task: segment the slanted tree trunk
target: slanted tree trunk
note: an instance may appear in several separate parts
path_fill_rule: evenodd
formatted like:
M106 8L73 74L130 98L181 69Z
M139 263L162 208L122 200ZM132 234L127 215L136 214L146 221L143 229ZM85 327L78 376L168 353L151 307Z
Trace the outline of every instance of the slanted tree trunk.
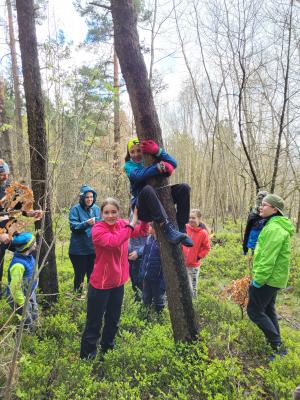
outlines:
M155 107L145 64L140 48L137 26L137 17L134 7L133 0L111 0L111 7L114 26L115 44L123 76L126 83L132 107L137 131L140 139L152 139L162 145L162 135L157 113ZM187 275L184 266L182 252L180 246L170 245L165 239L159 227L158 236L160 246L169 307L175 341L189 341L195 339L198 332ZM157 185L163 187L158 190L159 197L168 214L174 222L175 211L170 188L168 181L165 177L154 182L153 186Z
M12 155L12 146L10 137L11 133L11 129L7 123L5 115L5 92L4 81L0 76L0 158L4 159L8 164L10 168L10 171L13 175L14 169L14 163Z
M47 259L45 266L40 275L39 285L43 293L53 295L48 297L49 302L56 301L58 289L56 262L55 254L54 237L53 233L49 190L47 176L47 168L48 154L45 125L44 107L42 95L41 80L38 56L36 32L34 17L34 7L33 0L16 0L19 35L24 83L28 124L28 130L30 149L30 160L32 185L36 206L46 208L45 219L45 228L41 235L43 239L39 263L41 263L45 256L49 247L52 246ZM36 229L41 229L41 221L36 222Z
M14 30L12 9L11 0L6 0L7 9L8 15L9 39L9 44L11 55L12 67L12 71L14 91L15 111L16 139L16 143L18 151L18 156L17 163L18 173L20 177L25 177L25 155L23 139L23 132L22 119L21 108L22 106L20 90L20 85L18 68L15 37Z

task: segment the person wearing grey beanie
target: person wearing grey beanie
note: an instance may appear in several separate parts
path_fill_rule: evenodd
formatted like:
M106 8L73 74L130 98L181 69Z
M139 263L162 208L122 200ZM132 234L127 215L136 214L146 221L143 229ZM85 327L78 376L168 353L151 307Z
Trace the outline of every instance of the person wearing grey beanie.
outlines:
M0 213L6 214L6 210L4 202L6 195L6 190L10 185L9 175L10 173L10 169L7 163L2 159L0 159ZM14 251L14 247L11 244L11 242L8 237L6 232L0 239L0 299L2 296L2 279L3 275L4 259L6 250ZM43 212L40 210L31 210L29 211L23 211L23 215L27 217L33 217L37 219L42 218ZM0 218L0 228L5 229L9 219L7 215L2 215Z
M243 251L245 256L250 248L253 254L259 234L262 229L264 224L264 220L259 213L259 209L265 196L268 195L268 191L258 191L256 198L256 207L249 213L244 234L243 243ZM252 253L251 256L252 259Z

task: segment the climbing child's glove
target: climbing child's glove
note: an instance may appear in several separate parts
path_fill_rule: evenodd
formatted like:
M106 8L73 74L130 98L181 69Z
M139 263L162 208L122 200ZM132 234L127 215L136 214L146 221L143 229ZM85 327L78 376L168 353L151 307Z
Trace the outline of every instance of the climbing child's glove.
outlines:
M145 140L144 142L143 140L140 146L142 151L143 152L141 153L154 155L158 157L161 154L162 150L155 141L151 140Z
M157 167L160 173L166 174L167 176L171 176L174 170L174 167L169 163L165 161L162 161L157 164Z

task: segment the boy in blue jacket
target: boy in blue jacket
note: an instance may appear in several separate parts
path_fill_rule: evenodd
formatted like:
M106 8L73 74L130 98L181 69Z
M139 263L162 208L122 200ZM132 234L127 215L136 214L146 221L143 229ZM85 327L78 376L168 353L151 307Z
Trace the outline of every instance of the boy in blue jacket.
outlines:
M166 293L160 254L160 251L154 228L151 225L149 231L150 234L147 239L144 249L142 259L141 269L141 273L143 280L143 293L142 295L143 301L146 306L150 306L153 304L157 313L160 313L164 307L166 302Z
M35 259L32 254L36 247L36 243L34 235L29 232L24 232L14 236L12 241L15 251L8 269L8 284L6 293L8 301L12 308L16 310L17 315L22 316L23 308L29 285L35 270ZM34 329L38 316L38 308L36 300L35 290L39 281L35 280L31 288L30 300L27 307L26 314L25 327L30 330Z
M140 273L140 269L144 247L146 243L147 236L142 236L134 238L130 238L128 250L129 270L130 277L133 291L134 291L134 298L136 302L141 301L142 283Z

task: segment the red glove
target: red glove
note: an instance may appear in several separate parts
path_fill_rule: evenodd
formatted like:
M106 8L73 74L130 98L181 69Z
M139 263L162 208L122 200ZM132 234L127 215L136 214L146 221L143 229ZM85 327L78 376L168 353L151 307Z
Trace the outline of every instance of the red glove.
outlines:
M166 176L171 176L174 170L174 166L169 163L165 161L161 161L161 162L157 164L157 167L160 173L163 173L168 175Z
M160 151L160 149L157 143L152 140L146 140L141 142L140 147L142 151L142 153L147 154L155 155L159 155Z

